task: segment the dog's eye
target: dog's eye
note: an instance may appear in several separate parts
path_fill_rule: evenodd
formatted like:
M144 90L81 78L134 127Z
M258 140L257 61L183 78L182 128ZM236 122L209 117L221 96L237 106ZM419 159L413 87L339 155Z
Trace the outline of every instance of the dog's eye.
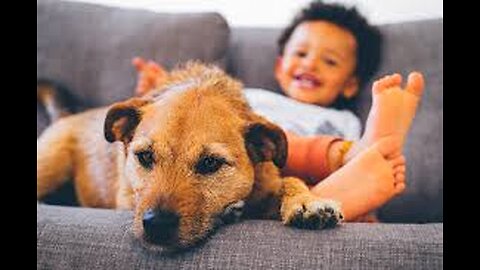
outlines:
M195 167L195 172L201 174L206 175L214 173L218 171L226 162L227 161L223 158L212 156L206 156L201 158L198 162Z
M150 169L153 167L154 161L154 156L152 151L148 150L144 151L142 151L135 153L138 160L141 165L145 168Z

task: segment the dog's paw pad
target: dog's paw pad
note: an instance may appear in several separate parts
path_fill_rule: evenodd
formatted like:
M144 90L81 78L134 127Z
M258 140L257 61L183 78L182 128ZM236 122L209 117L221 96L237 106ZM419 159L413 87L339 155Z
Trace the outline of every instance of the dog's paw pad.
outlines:
M297 206L290 217L286 224L299 228L308 229L319 229L330 228L334 227L343 220L343 216L340 210L339 204L334 201L328 200L315 200L308 203L301 205Z

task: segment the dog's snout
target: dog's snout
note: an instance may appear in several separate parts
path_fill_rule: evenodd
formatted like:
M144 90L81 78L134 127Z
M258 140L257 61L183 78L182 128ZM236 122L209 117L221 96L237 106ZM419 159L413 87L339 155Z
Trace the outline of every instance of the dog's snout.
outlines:
M172 211L160 209L148 209L143 216L143 225L145 233L149 240L154 242L161 243L170 240L175 237L178 230L179 223L180 219L178 215Z

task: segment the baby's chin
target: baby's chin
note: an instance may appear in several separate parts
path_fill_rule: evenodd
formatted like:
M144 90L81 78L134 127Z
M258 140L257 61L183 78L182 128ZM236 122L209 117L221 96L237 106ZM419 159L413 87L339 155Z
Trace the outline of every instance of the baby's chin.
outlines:
M320 95L322 90L320 88L316 89L310 89L312 88L307 89L299 88L290 88L288 92L286 92L287 95L292 98L298 101L309 104L313 104L323 106L328 106L329 102L324 98Z

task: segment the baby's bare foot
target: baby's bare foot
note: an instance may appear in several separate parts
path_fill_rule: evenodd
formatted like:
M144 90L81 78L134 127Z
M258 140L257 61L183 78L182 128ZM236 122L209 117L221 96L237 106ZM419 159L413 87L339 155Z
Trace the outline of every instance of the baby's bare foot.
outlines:
M373 139L398 133L404 138L410 127L411 122L415 115L417 107L424 89L424 80L422 74L417 72L412 72L409 76L405 90L400 88L402 77L398 74L387 76L375 82L373 86L372 93L373 101L372 110L368 117L366 133L371 133L367 135L375 137ZM393 122L394 125L388 124Z
M372 106L367 120L364 134L359 142L355 143L351 150L347 154L344 161L346 162L351 159L363 150L369 147L382 138L389 136L398 136L400 139L399 149L394 153L398 155L401 154L405 138L406 137L416 113L417 108L424 88L424 83L423 74L416 72L412 72L409 76L405 89L401 88L402 77L398 74L386 76L374 83L372 90Z
M401 141L398 136L391 136L380 139L370 147L361 152L348 163L315 186L311 190L313 194L323 198L331 199L340 202L343 214L346 221L351 221L376 209L381 206L395 196L404 191L405 187L405 160L403 156L396 153Z
M135 67L138 73L137 85L135 91L135 96L142 96L159 85L166 78L167 74L166 70L161 66L157 63L151 60L147 61L140 57L136 57L132 59L132 63Z
M394 159L388 161L392 167L394 171L394 183L395 193L398 194L402 193L405 189L406 187L405 180L406 164L405 166L406 161L404 156L402 155Z

